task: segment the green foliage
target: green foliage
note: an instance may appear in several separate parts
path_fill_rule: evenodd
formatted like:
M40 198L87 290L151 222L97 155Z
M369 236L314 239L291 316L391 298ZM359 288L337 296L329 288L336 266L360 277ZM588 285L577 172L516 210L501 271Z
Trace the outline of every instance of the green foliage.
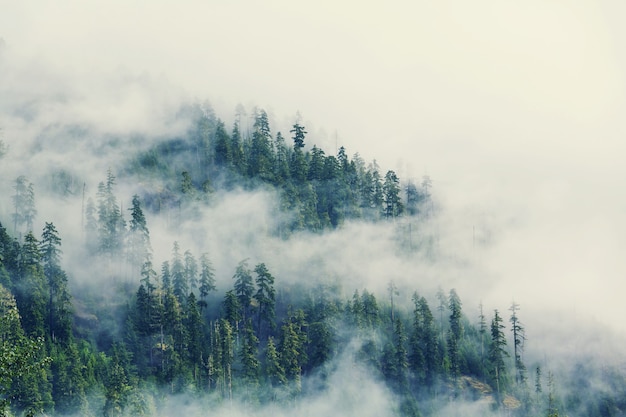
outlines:
M275 313L275 300L274 277L269 272L264 263L260 263L255 267L254 271L257 275L256 282L257 290L253 297L257 301L258 319L258 327L259 339L261 336L261 326L263 320L267 323L271 330L275 327L274 323Z
M442 404L458 398L482 400L492 394L499 412L518 416L543 414L614 415L626 408L624 375L593 374L605 391L598 394L585 378L565 378L568 396L559 397L554 375L549 372L546 390L540 368L536 367L534 397L525 387L525 366L523 362L524 329L512 307L513 361L509 357L503 321L497 310L489 328L482 311L477 326L464 316L458 293L439 291L432 312L427 299L414 293L412 311L405 311L406 298L392 283L388 298L366 290L324 284L294 283L293 277L281 277L279 286L264 262L249 268L247 259L235 266L231 288L218 289L216 282L222 282L206 252L197 257L174 242L171 259L162 262L159 274L154 269L146 212L166 213L172 227L193 219L201 204L213 204L207 195L215 190L262 188L277 192L281 212L275 233L283 239L302 231L320 233L351 220L396 222L400 224L419 224L432 214L430 178L424 177L421 184L403 183L391 169L382 177L375 161L368 164L356 154L351 159L343 146L332 156L315 145L305 150L306 129L297 121L291 131L294 146L287 146L279 131L273 138L267 112L256 110L251 131L240 108L231 133L207 106L189 106L194 121L186 134L158 142L140 155L133 155L122 177L141 180L140 192L132 197L128 226L123 219L122 206L115 194L116 178L110 170L84 208L85 247L92 256L102 256L109 267L118 262L126 283L115 282L109 294L69 295L68 277L61 267L61 238L53 223L46 222L40 242L30 230L35 214L34 185L22 176L15 181L12 210L14 239L0 224L0 404L2 413L58 413L64 415L150 415L174 393L205 399L210 406L241 400L251 407L274 402L298 406L299 398L327 389L338 357L368 367L371 375L384 383L395 403L391 412L397 415L437 415ZM515 366L517 384L509 383L507 368ZM584 401L568 393L590 392ZM505 408L519 399L524 405L518 409ZM481 386L479 394L467 386ZM97 278L106 276L94 267ZM97 260L87 255L86 263Z
M42 411L44 404L44 396L41 395L37 381L46 371L50 359L41 353L44 345L43 338L30 338L25 336L20 324L20 318L15 300L11 294L4 286L0 285L0 414L5 415L8 411L12 401L17 405L35 412Z

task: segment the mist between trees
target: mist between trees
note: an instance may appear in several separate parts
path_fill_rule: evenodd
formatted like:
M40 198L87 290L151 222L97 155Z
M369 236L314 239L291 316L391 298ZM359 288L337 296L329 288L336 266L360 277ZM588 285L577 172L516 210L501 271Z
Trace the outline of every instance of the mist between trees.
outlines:
M442 219L433 181L426 175L418 182L401 180L392 169L382 173L375 161L368 163L339 146L335 156L307 143L307 130L297 116L286 138L280 132L272 133L267 112L256 108L249 123L244 123L245 110L239 107L230 129L205 106L184 108L190 121L188 131L179 137L150 140L145 147L139 138L125 142L113 137L103 146L125 156L113 161L96 186L90 173L74 171L70 165L48 167L32 182L25 176L16 174L0 227L1 389L3 413L74 415L167 415L187 409L186 414L252 415L447 415L462 410L477 415L623 415L626 405L626 381L622 370L582 356L568 358L567 367L558 359L543 357L524 322L526 305L505 300L506 310L462 303L462 292L436 283L405 278L406 265L437 268L442 263L467 266L449 257L437 231ZM346 255L352 245L358 252L347 261L331 250L340 247ZM48 220L58 207L77 216ZM473 245L489 246L489 236L481 236ZM35 230L39 219L45 219L41 234ZM376 267L365 273L361 264Z

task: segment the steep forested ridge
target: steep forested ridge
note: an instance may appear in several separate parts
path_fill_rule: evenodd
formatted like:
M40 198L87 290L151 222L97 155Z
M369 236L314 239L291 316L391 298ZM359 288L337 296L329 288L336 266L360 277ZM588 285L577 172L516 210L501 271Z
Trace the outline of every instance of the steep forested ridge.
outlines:
M523 310L513 301L508 312L465 306L456 289L442 289L430 300L420 287L411 289L410 307L398 305L399 289L389 278L387 294L375 294L365 287L346 294L339 281L300 282L296 277L274 276L270 260L241 259L225 279L218 280L210 252L196 253L173 240L169 257L155 260L148 215L164 215L171 230L200 218L199 210L232 190L269 190L276 199L276 219L268 233L286 241L305 233L326 234L350 221L387 222L400 228L426 222L436 215L428 176L419 183L403 182L391 169L382 174L375 161L369 164L340 146L335 155L307 143L307 130L298 119L287 134L273 133L266 112L257 110L252 128L243 130L238 116L230 129L210 111L196 107L188 135L163 140L126 157L119 172L105 171L93 195L82 195L82 250L92 273L113 289L113 297L102 297L100 286L80 287L81 277L71 276L63 269L64 233L46 220L41 231L33 230L34 220L47 218L36 206L37 186L21 175L15 179L11 218L3 219L0 229L0 411L5 414L106 415L158 415L178 395L197 402L204 412L236 404L252 414L269 405L297 411L301 401L333 388L335 372L348 372L341 364L365 369L372 380L381 382L393 400L389 416L435 415L453 403L472 403L505 415L573 415L604 416L623 415L626 410L626 379L620 369L583 369L603 383L594 387L570 375L555 375L550 363L525 363L524 352L534 341L526 339ZM407 256L434 251L431 240L408 237L398 239L396 249ZM48 185L61 199L65 193L80 194L72 178L58 171ZM136 193L127 202L118 192L119 182L132 186Z

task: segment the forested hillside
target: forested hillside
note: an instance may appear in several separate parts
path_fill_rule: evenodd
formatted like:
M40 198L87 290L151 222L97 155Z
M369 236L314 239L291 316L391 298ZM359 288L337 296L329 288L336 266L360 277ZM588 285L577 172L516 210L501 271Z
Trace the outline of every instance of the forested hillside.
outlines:
M272 221L263 227L268 235L254 237L296 246L303 236L330 236L350 224L381 224L392 231L392 251L427 264L436 257L439 243L427 226L439 215L431 179L425 175L419 182L401 179L394 170L384 170L341 147L332 151L308 142L306 127L298 117L287 133L275 132L265 111L256 109L252 126L243 128L239 113L229 127L209 109L193 105L188 133L119 152L122 160L112 161L98 184L90 184L64 167L48 173L45 183L35 183L21 172L12 180L13 194L3 196L12 212L0 221L0 415L172 415L178 407L188 407L199 415L283 415L350 415L362 404L378 415L409 416L447 415L461 405L475 415L546 416L614 416L626 414L626 373L616 366L598 366L584 358L565 368L548 360L526 360L527 351L539 348L527 334L522 306L506 298L506 311L485 305L466 305L455 288L407 287L382 274L385 291L345 283L342 276L328 276L323 263L337 260L311 259L308 277L279 275L274 269L284 255L278 250L265 260L250 252L231 265L217 264L211 252L197 252L172 238L166 257L153 250L155 240L169 239L177 231L203 221L203 210L238 192L263 192L272 197ZM71 242L38 205L38 192L78 209L80 229ZM80 257L82 268L64 268L64 259ZM327 395L333 410L326 410L314 401ZM11 148L0 142L0 158L9 158ZM228 250L228 236L219 236L221 244ZM118 138L111 137L108 146L114 147ZM153 230L172 232L162 237ZM153 229L150 219L160 222Z

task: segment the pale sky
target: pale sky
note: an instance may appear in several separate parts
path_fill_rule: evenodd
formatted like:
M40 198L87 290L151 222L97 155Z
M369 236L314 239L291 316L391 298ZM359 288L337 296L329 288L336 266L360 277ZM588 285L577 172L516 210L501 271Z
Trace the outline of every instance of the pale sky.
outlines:
M370 161L376 157L383 169L395 169L403 179L431 175L435 193L462 235L470 240L473 227L494 229L499 240L485 261L485 268L504 279L493 291L500 296L544 300L565 296L567 305L582 306L590 301L593 314L626 333L625 325L612 322L612 317L626 315L621 299L626 289L626 163L626 124L626 2L593 0L358 1L222 1L17 1L0 0L0 36L6 44L0 58L0 119L4 140L10 143L21 134L10 112L15 103L51 100L57 104L41 108L41 123L60 118L97 124L104 129L149 131L181 100L193 98L211 102L220 117L230 119L237 103L267 108L279 124L287 125L298 110L309 128L309 145L315 142L331 154L336 142Z

